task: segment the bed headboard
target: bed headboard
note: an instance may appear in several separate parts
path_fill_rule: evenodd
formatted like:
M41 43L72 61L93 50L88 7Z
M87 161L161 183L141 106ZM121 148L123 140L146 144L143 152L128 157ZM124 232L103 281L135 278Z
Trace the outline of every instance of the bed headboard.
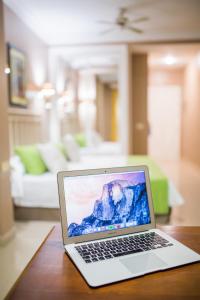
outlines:
M14 147L18 145L24 145L29 144L40 143L44 141L42 118L40 115L36 115L26 110L17 109L15 110L11 110L11 108L8 112L9 126L9 133L10 151L11 155L12 155L14 151Z

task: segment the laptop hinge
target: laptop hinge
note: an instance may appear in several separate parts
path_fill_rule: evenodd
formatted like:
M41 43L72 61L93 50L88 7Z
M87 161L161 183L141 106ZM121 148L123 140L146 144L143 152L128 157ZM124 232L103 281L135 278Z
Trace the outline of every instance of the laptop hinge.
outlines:
M118 238L124 236L135 234L139 234L144 232L148 232L150 230L148 229L149 230L144 230L137 232L133 233L129 233L115 236L110 236L104 237L97 239L93 240L95 239L87 240L88 241L75 242L72 244L80 244L89 242L93 242L105 239L114 238Z

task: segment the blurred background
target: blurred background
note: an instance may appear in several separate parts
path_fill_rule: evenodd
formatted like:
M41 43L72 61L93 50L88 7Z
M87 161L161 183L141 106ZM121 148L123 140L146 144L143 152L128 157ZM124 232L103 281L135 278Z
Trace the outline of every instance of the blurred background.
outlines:
M200 20L200 0L104 0L100 1L88 0L28 0L0 0L0 170L0 280L1 284L0 299L4 298L55 223L59 223L59 209L56 178L57 171L104 167L145 164L149 166L154 206L157 224L189 226L200 226L199 204L200 184Z

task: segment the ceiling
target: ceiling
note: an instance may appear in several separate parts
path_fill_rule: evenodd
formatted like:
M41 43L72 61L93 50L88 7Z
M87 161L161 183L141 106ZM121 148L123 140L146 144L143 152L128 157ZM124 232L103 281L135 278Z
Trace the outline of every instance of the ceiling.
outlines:
M176 40L185 40L200 39L200 19L199 15L200 9L200 0L98 0L27 0L4 0L4 3L22 19L32 30L37 35L47 44L51 46L94 43L109 43L114 42L119 43L123 42ZM101 34L101 32L108 29L109 25L97 22L103 20L114 21L118 13L119 7L128 7L128 11L127 16L131 19L146 16L150 19L147 21L136 25L145 32L142 35L125 30L115 29L112 33Z
M63 63L65 63L72 68L81 71L86 71L98 75L100 80L109 84L117 81L119 61L120 61L120 56L123 46L117 45L95 45L91 46L67 46L49 47L49 57L50 61L53 61L55 57L60 58Z
M94 45L92 46L63 46L53 47L49 49L50 54L55 57L59 57L68 64L71 68L79 70L83 70L87 69L96 74L102 74L109 73L116 74L119 66L122 46L118 45ZM167 67L169 66L175 68L183 67L186 65L195 57L199 58L198 61L200 61L200 43L185 43L173 44L165 43L163 44L134 44L130 46L130 51L134 53L144 53L148 54L148 59L149 67ZM171 63L167 64L166 58L170 59L168 58L171 57Z

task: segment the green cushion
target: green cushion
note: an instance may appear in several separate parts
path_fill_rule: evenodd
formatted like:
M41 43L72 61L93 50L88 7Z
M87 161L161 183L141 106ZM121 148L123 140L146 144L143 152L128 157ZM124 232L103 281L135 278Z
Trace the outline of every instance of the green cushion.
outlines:
M86 147L87 145L86 137L83 133L79 133L75 135L75 140L77 144L81 147Z
M25 167L27 173L34 175L38 175L42 174L47 171L47 168L45 164L42 159L38 149L36 145L22 145L24 146L19 146L15 148L15 152L20 158Z
M168 198L169 196L168 178L166 176L157 164L151 157L144 155L134 155L128 157L128 162L127 160L128 165L147 165L149 169L150 180L151 184L152 195L154 207L154 211L156 215L164 214L168 214L169 210Z

